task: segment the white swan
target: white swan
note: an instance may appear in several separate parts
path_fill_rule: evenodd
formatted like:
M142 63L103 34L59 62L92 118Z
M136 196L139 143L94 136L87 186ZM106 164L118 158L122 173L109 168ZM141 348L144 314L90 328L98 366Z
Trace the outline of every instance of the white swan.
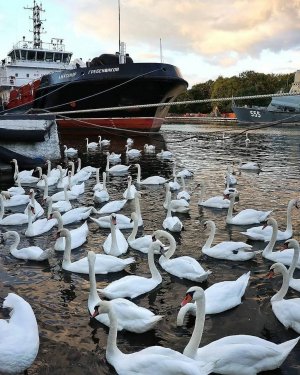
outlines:
M121 158L121 154L117 154L113 152L112 151L109 155L109 161L114 163L119 162Z
M98 186L102 185L102 189L96 190L94 192L93 198L95 202L100 203L104 202L109 201L110 197L106 187L106 174L107 173L103 172L103 184L97 183Z
M118 272L123 270L127 266L135 261L133 257L122 259L114 256L103 254L96 254L95 267L95 274L106 274L112 272ZM87 257L82 258L74 262L71 262L71 237L70 233L68 229L63 229L58 232L60 237L65 237L66 243L63 257L62 268L68 271L76 273L89 274L89 266Z
M263 257L274 262L279 262L289 267L292 263L294 254L294 250L292 248L288 248L280 251L275 251L274 253L273 249L277 239L277 233L278 229L277 222L274 218L269 218L267 222L267 224L272 226L273 230L271 238L269 242L263 251L262 254ZM298 259L296 263L296 267L300 269L300 260Z
M242 162L241 160L237 160L238 164L238 169L242 170L255 171L257 172L261 170L260 164L256 162Z
M118 320L117 315L114 310L113 301L102 301L98 311L102 314L108 314L110 325L109 333L106 348L106 359L114 368L119 375L131 375L136 374L151 375L155 374L164 375L205 375L211 372L212 364L206 365L192 360L178 352L174 350L160 346L151 346L134 353L126 354L120 351L116 344L117 336Z
M66 176L67 174L67 169L63 169L59 164L57 167L57 170L58 168L60 174L59 177L57 184L57 188L59 189L69 185L68 177Z
M124 207L127 202L127 199L122 199L124 200L118 200L110 201L100 208L99 213L102 214L110 214L119 211Z
M60 175L60 170L58 166L55 168L51 169L51 162L50 160L46 160L47 168L47 177L56 177L58 182ZM63 174L66 175L66 169L63 170L61 166L60 165Z
M6 208L11 207L15 207L21 205L28 204L30 200L29 195L20 194L18 195L10 195L10 192L6 191L2 191L1 194L4 199L3 202L4 207Z
M78 198L78 196L77 192L74 192L70 190L68 190L69 189L69 185L67 184L63 184L63 188L65 189L66 187L67 189L67 194L68 200L74 200ZM59 191L51 196L53 202L62 201L65 199L65 192L63 191ZM68 174L68 178L70 178L70 171ZM48 189L47 190L48 192Z
M195 286L188 290L185 298L182 303L182 306L188 302L194 299L197 307L195 327L189 342L185 348L183 353L190 358L194 359L203 363L203 361L214 364L212 372L220 374L235 375L255 375L259 372L276 369L280 366L297 343L299 341L299 337L295 339L287 341L281 344L275 344L255 336L247 335L237 335L227 336L210 343L203 347L199 348L200 341L202 336L205 318L205 295L203 289Z
M33 208L34 206L34 212L33 219L39 218L40 217L44 214L44 210L40 203L35 199L35 197L36 193L35 193L34 189L30 189L29 195L30 197L30 203ZM28 214L28 205L24 211L25 214ZM45 196L45 192L47 192L45 188L44 192L44 196ZM47 194L48 196L48 193Z
M27 184L32 184L38 182L40 179L40 177L36 177L32 176L34 169L28 170L24 170L20 172L18 167L18 163L16 159L12 159L12 161L10 161L14 163L14 178L15 182L19 177L19 181L22 183Z
M182 191L180 191L177 195L177 199L182 199L182 198L186 200L187 201L189 201L191 198L191 196L186 189L185 180L183 176L181 174L180 179L181 179Z
M109 161L110 163L109 156L110 156L109 152L106 153L107 157L106 172L111 174L112 175L119 175L128 173L128 169L130 168L130 165L128 166L120 164L114 165L116 166L109 167Z
M157 157L161 158L165 158L168 159L173 157L173 153L169 151L164 150L162 149L158 154L157 152Z
M135 165L137 168L138 173L137 174L137 183L141 185L157 185L164 184L168 181L166 179L160 176L151 176L141 181L141 169L140 164L135 164Z
M122 214L116 214L116 221L119 229L129 229L133 228L133 224L132 220L128 217ZM104 228L109 229L110 227L110 217L109 215L107 216L100 217L96 219L92 217L89 218L93 221L101 228ZM135 205L135 210L133 210L137 213L138 219L138 225L141 226L143 225L143 220L141 215L140 204L139 200L141 196L141 195L138 191L135 193L135 197L134 201ZM93 214L94 213L99 214L98 210L92 209Z
M89 139L87 138L85 138L86 142L86 148L89 149L94 149L98 148L99 144L98 142L89 142Z
M246 147L250 144L250 140L248 134L248 132L246 132L245 135L245 139Z
M189 256L182 256L171 259L175 252L176 248L176 242L173 236L169 233L165 231L161 230L154 231L155 238L161 240L161 238L166 238L169 242L169 249L165 250L164 254L159 257L159 263L162 268L169 273L182 279L186 279L198 282L204 282L211 273L211 271L205 271L201 265L193 258Z
M38 236L49 231L57 224L57 220L56 219L46 218L39 219L33 222L34 207L30 206L30 208L28 211L28 225L26 230L25 231L25 236L27 237L31 237ZM48 208L48 213L47 217L50 217L50 213Z
M170 190L175 191L175 190L179 190L181 187L182 186L178 183L176 173L176 162L174 162L173 167L173 181L171 181L169 182Z
M88 234L89 234L89 230L86 220L80 227L70 230L69 230L71 238L71 250L76 248L82 245L82 244L86 242ZM65 249L65 238L63 237L58 237L54 245L54 250L59 251L64 251ZM51 214L51 218L55 218L57 220L58 226L58 231L62 230L63 228L63 220L61 214L57 211L55 211Z
M103 249L106 254L117 256L121 255L127 252L128 248L128 244L127 241L121 231L117 228L116 221L116 216L113 212L110 216L110 226L111 232L106 239L103 244Z
M14 374L26 371L33 363L38 353L39 347L39 335L37 322L33 311L29 303L27 302L21 297L13 293L9 293L3 303L3 308L10 308L10 319L0 319L0 336L3 340L0 340L0 373L5 374Z
M99 172L100 174L100 168L96 168L96 183L93 188L94 193L95 191L99 191L103 189L103 185L100 181L100 177Z
M210 220L204 222L204 229L209 228L210 231L209 236L206 242L202 248L202 253L214 258L227 260L240 261L245 261L254 258L257 253L258 252L252 251L252 246L243 242L227 241L220 242L220 243L213 246L212 245L215 235L216 230L216 226L214 222Z
M127 239L128 244L129 244L132 249L140 251L146 254L147 253L152 242L152 236L150 235L145 235L141 237L137 238L136 237L138 229L138 217L136 213L137 212L132 212L131 215L131 219L133 222L133 228L131 233Z
M185 168L185 169L182 170L177 173L177 177L181 177L186 178L193 177L194 173L191 171Z
M111 301L111 302L118 318L118 330L125 330L137 333L142 333L152 329L162 319L162 315L156 315L149 310L143 307L137 305L131 301L123 298L117 298ZM93 251L89 251L88 254L89 272L90 288L88 300L88 308L91 316L98 320L101 323L109 327L110 325L110 321L107 313L99 313L99 306L101 306L102 302L97 292L96 286L95 267L96 256Z
M181 199L175 199L170 201L171 211L173 212L184 213L188 213L190 210L190 206L188 202L183 198L179 198ZM168 209L168 192L170 191L170 187L169 183L166 183L165 185L166 189L166 193L165 200L163 204L163 205L165 209Z
M0 225L20 225L27 224L28 222L28 214L26 213L15 213L4 217L4 210L3 197L0 193Z
M18 186L13 186L7 189L7 190L10 194L11 196L18 195L23 195L25 194L25 190L24 189L21 185L20 179L21 178L17 177L16 181L15 181L17 185Z
M227 168L225 178L225 184L229 184L229 186L235 185L237 184L237 180L235 176L232 174L235 173L231 170L230 166L227 166Z
M298 241L294 239L293 239L286 241L285 245L289 248L293 248L294 252L292 262L288 270L289 278L289 286L293 289L299 292L300 292L300 279L296 279L293 277L297 262L299 258L300 250Z
M243 274L235 280L231 281L224 281L213 284L204 291L205 295L205 314L217 314L231 309L239 305L247 287L250 277L250 271ZM178 313L177 318L177 326L182 326L184 323L184 319L187 313L191 314L195 316L196 314L196 302L192 303L188 303L181 307Z
M152 145L145 144L144 147L144 152L149 153L155 152L155 147L156 146Z
M129 275L114 281L104 288L98 290L100 294L110 299L126 297L133 299L152 290L158 286L162 282L162 278L154 262L154 251L163 251L163 247L161 241L155 240L150 246L148 252L148 263L151 274L150 278L134 275Z
M99 135L98 138L98 142L100 146L109 146L111 141L106 139L102 139L101 135Z
M86 220L90 215L93 209L93 207L81 206L80 207L74 208L66 212L62 215L63 225L65 225L80 221L82 220Z
M77 167L76 171L77 173L81 171L84 171L88 173L96 173L97 168L90 166L88 166L82 167L82 163L81 158L78 157L77 160Z
M137 191L135 186L132 183L132 178L129 174L128 179L128 185L126 190L124 191L123 196L126 200L130 200L134 199L136 191Z
M298 209L300 208L300 199L291 199L288 204L287 209L287 214L286 229L283 231L278 230L277 235L277 241L286 240L292 237L293 234L291 212L294 207ZM271 226L261 226L250 228L245 232L240 232L252 240L256 240L269 241L271 237L273 230Z
M132 146L134 142L132 138L127 138L126 144L130 146Z
M140 157L141 155L141 151L137 149L129 149L130 146L126 144L125 146L126 150L126 155L130 158Z
M47 259L51 256L53 252L51 248L44 250L40 248L41 247L35 246L26 247L19 249L17 248L20 242L20 237L18 232L14 231L8 231L2 234L3 241L4 240L5 241L10 238L13 238L13 243L10 244L10 249L9 247L10 252L15 258L25 260L43 261Z
M167 229L173 232L179 232L182 230L183 226L182 222L180 220L177 216L172 216L171 211L171 194L170 190L167 194L167 213L166 217L163 222L163 228L166 229Z
M235 193L224 196L228 199L230 199L230 203L226 219L226 223L230 224L239 225L249 225L262 222L265 221L272 211L261 211L253 209L245 209L241 211L236 215L234 217L232 216L234 203L236 195Z
M36 186L40 188L44 188L47 183L47 186L52 186L56 184L58 182L59 178L60 177L52 176L48 177L47 175L43 174L42 175L42 179L39 181L38 181ZM41 167L36 167L39 168L41 171Z
M51 196L49 196L46 198L46 202L51 206L50 212L54 211L58 211L61 213L67 212L68 211L72 209L72 203L71 205L68 195L67 188L65 185L64 190L64 200L60 200L53 203L53 200Z
M72 185L76 184L83 181L87 181L91 176L93 172L94 174L94 168L90 166L82 168L81 167L81 158L79 166L80 168L75 174L75 166L74 162L71 161L68 163L72 165L72 177L71 179Z
M65 144L64 147L64 153L65 157L73 157L77 155L78 154L78 150L74 148L70 147L69 149Z
M230 204L230 200L225 198L223 197L225 196L214 196L204 200L205 192L205 183L202 181L201 183L197 185L197 187L201 186L201 190L200 197L198 203L198 205L205 207L222 209L224 208L228 208Z
M284 299L288 290L289 286L289 275L285 265L277 262L270 267L270 271L268 275L270 279L276 274L280 273L283 278L282 285L280 289L271 299L272 310L279 321L283 324L285 328L291 328L298 333L300 333L300 298L296 298Z

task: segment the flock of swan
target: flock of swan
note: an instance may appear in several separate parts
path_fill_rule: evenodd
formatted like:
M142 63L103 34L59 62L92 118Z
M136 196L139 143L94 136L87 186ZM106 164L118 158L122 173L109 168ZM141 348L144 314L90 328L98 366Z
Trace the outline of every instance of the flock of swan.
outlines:
M120 155L106 152L107 162L100 180L100 169L88 166L82 168L80 157L76 172L74 162L68 161L69 170L59 165L54 169L47 160L47 172L38 169L39 177L33 177L33 171L19 171L17 161L13 160L15 167L15 185L0 193L0 210L1 242L8 248L12 256L21 260L44 261L53 257L56 251L63 252L61 268L69 272L88 275L90 288L86 300L90 316L109 328L106 349L106 359L118 374L172 374L201 375L212 373L235 375L251 375L278 368L297 344L300 336L279 344L252 335L229 335L201 347L206 314L218 314L236 307L241 304L251 276L251 269L234 280L225 280L213 284L204 290L200 284L209 279L212 272L191 255L176 256L177 243L174 236L184 230L184 216L189 214L196 191L187 189L185 180L194 176L187 168L178 172L174 161L172 177L152 176L142 179L142 170L137 161L142 151L133 148L133 142L129 137L125 146L125 154L134 160L130 165L121 165ZM233 215L234 208L238 196L243 197L236 189L236 178L228 167L225 178L225 188L222 194L205 199L205 182L198 183L194 189L200 190L200 197L197 203L200 209L228 210L225 222L236 226L247 225L249 229L240 233L247 239L267 242L264 250L256 249L254 245L239 241L224 241L215 244L216 223L210 219L203 222L203 230L207 238L202 247L202 253L219 261L245 262L260 256L275 263L270 267L268 278L281 274L283 284L271 299L272 310L280 323L300 334L300 298L285 298L290 287L300 293L300 279L294 278L295 269L300 268L299 245L293 236L292 211L300 208L300 199L292 199L288 202L286 230L279 230L271 210L266 211L246 208ZM117 346L118 331L125 330L136 333L142 333L155 328L165 318L138 304L133 300L154 290L163 283L162 271L190 283L177 314L177 327L183 326L187 315L195 315L195 326L190 339L183 352L160 346L151 346L139 351L125 354ZM11 309L10 318L0 320L0 336L7 340L0 340L0 374L12 374L24 371L31 366L39 351L39 330L35 315L29 303L19 295L11 292L4 300L3 307ZM138 235L140 228L145 225L140 204L144 197L140 190L154 185L164 192L165 199L160 208L165 212L165 218L151 234ZM150 276L131 274L119 278L97 289L96 276L119 272L135 263L134 252L146 254ZM89 225L96 225L109 231L100 251L90 251L80 259L72 260L72 250L82 246L90 236ZM58 234L52 247L45 249L35 246L20 248L20 226L25 229L24 236L30 238L53 232ZM119 200L112 200L107 176L127 176L127 186ZM94 205L74 207L76 200L86 192L85 183L89 180L94 182L92 190ZM86 137L86 149L91 150L110 146L110 141L99 137L99 142L90 142ZM255 162L242 163L239 159L238 166L241 170L256 170L261 167ZM135 206L130 216L119 213L131 200ZM277 241L284 241L286 247L278 251L273 251ZM79 152L65 147L65 156L73 157ZM168 158L173 157L172 153L162 150L158 156ZM35 198L37 188L42 192L42 201L38 202ZM143 152L155 152L155 147L147 144ZM61 189L49 196L49 186ZM5 214L8 207L14 207L18 212ZM137 174L135 182L130 172L134 168ZM77 224L76 229L67 229L68 224ZM130 231L129 236L122 233L124 229ZM132 255L127 255L129 248Z

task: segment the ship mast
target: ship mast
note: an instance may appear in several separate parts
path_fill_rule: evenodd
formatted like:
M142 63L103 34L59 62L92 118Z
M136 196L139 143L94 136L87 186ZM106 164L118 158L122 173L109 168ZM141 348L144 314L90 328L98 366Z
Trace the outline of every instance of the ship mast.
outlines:
M46 20L41 20L40 16L40 12L45 12L42 7L42 4L38 5L35 0L33 2L33 7L24 7L24 9L32 10L33 17L28 17L33 20L33 31L30 32L33 32L33 47L36 48L42 48L42 42L40 38L41 33L43 33L42 22Z

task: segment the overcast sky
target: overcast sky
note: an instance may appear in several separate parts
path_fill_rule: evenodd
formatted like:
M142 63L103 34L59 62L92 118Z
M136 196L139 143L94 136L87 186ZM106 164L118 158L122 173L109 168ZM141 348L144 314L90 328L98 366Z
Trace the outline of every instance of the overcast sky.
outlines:
M296 71L300 66L300 0L121 0L121 41L126 42L127 50L135 62L160 62L160 38L162 42L163 61L178 66L186 80L192 85L222 76L227 77L235 75L247 70L268 73L287 73ZM42 19L46 18L43 25L47 33L41 36L44 42L50 41L51 37L63 38L68 50L73 52L73 58L80 57L87 60L103 53L115 53L118 49L118 0L43 0L42 4L46 12L42 14ZM31 7L34 0L1 0L0 5L0 59L4 58L11 47L25 35L27 39L32 39L32 29L31 12L23 7Z

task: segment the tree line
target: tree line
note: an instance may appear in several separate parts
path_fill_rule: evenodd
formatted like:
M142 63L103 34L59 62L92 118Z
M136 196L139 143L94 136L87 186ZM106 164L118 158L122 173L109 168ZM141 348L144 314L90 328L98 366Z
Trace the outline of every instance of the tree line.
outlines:
M288 92L294 80L295 73L285 74L269 74L259 73L252 71L246 71L236 76L226 78L219 76L215 81L209 80L203 83L196 84L178 97L175 101L187 101L227 97L256 95L283 92ZM213 108L217 105L220 112L232 112L232 102L214 102L212 103L189 104L183 105L175 105L170 107L170 114L199 113L211 113ZM252 100L242 100L234 101L238 105L250 105L267 106L270 102L271 98L260 98Z

